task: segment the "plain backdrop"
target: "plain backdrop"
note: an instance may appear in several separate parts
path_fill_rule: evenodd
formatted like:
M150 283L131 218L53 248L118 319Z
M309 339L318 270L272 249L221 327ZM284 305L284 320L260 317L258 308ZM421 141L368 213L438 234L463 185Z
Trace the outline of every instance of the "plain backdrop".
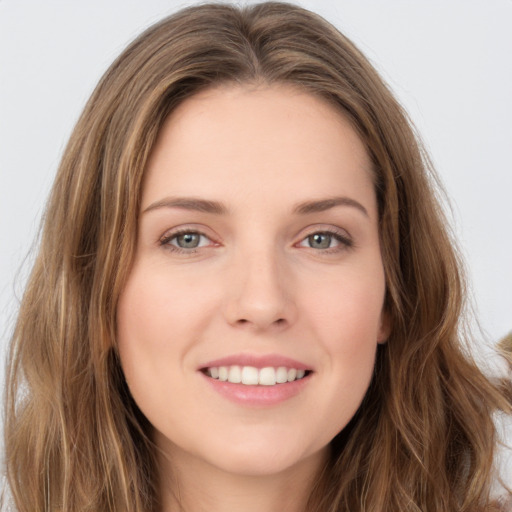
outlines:
M452 219L468 265L476 307L483 330L480 345L498 340L512 328L512 0L301 0L299 4L324 16L354 41L373 62L406 108L422 136L450 197ZM169 0L0 0L0 353L5 348L37 243L39 220L65 144L84 104L101 75L129 41L151 24L181 7L198 3ZM0 374L3 383L3 363Z

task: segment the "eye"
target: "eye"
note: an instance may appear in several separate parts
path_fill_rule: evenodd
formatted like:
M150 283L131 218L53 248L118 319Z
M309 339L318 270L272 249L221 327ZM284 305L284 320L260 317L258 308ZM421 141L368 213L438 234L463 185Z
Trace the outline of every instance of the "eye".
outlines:
M309 246L309 247L317 249L325 249L330 248L332 243L337 241L329 234L325 233L315 233L315 234L308 236L306 240Z
M179 251L192 252L196 249L210 245L213 242L205 235L195 231L184 231L176 233L176 232L164 237L160 241L161 245L173 250Z
M176 242L172 244L185 249L190 249L199 247L201 242L201 238L205 238L204 236L197 233L191 233L187 233L178 235L173 238L170 242Z
M353 242L347 235L332 231L319 231L309 235L298 244L301 247L305 247L313 249L326 251L333 250L334 251L353 246Z

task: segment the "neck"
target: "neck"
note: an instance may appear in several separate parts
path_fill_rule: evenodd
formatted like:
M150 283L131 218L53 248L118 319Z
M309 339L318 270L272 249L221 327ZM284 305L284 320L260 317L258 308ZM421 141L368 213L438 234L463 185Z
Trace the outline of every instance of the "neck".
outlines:
M277 473L262 475L243 475L230 473L182 453L177 457L173 456L172 461L164 455L160 455L160 491L162 512L231 512L236 509L246 512L305 512L309 496L326 462L328 452L324 451L299 462L294 466Z

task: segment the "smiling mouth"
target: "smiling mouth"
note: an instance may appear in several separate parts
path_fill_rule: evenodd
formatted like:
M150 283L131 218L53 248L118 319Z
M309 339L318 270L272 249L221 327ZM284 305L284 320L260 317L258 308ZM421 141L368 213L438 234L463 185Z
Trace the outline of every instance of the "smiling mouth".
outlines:
M204 374L213 379L223 382L227 382L235 384L243 384L249 386L271 386L289 383L302 379L310 374L311 370L306 370L286 367L282 366L278 367L270 367L258 368L250 366L243 366L233 365L231 366L208 367L201 370Z

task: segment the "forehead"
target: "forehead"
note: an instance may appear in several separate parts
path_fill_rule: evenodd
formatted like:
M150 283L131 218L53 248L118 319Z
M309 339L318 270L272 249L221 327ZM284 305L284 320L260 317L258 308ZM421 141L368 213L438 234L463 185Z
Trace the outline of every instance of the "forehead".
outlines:
M293 198L301 201L300 195L325 197L337 194L373 195L372 168L366 149L354 129L340 111L326 101L291 86L281 85L249 86L228 85L206 90L186 100L175 109L164 123L147 165L143 196L143 207L165 193L176 195L201 195L216 200L259 195L262 201L274 199L282 201Z

